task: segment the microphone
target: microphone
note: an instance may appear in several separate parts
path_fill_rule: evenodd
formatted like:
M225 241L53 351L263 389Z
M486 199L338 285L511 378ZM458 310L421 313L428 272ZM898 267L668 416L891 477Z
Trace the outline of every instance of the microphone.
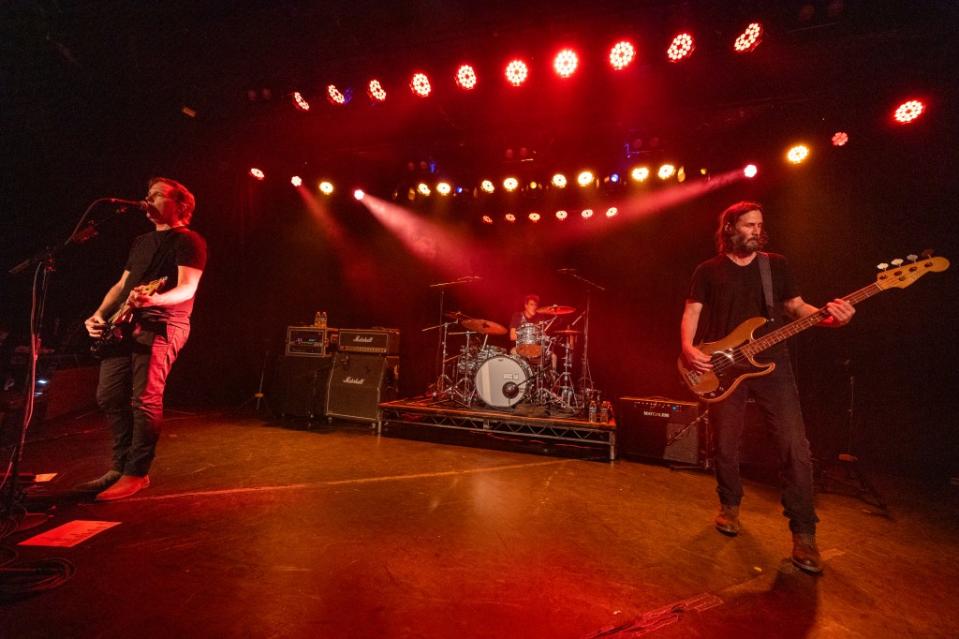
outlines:
M131 200L119 198L107 198L104 200L120 209L137 209L145 213L148 212L152 208L150 204L143 200Z
M573 268L561 268L556 270L556 272L562 274L572 274L577 272L577 269Z

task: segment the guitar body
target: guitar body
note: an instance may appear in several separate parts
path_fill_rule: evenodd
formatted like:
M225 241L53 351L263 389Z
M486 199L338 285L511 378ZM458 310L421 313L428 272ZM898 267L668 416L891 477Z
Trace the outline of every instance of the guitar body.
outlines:
M711 358L713 371L701 372L687 368L682 357L679 358L678 367L684 382L703 401L710 403L721 401L730 395L744 379L770 374L775 368L775 363L761 363L752 358L739 353L739 348L753 341L755 332L769 321L762 317L754 317L745 321L722 339L714 342L703 342L696 347Z
M117 347L129 337L132 331L133 308L125 300L120 308L108 319L101 335L93 341L90 348L91 354L97 358L104 358L117 351ZM135 290L145 295L152 295L167 282L167 277L162 277L136 287Z

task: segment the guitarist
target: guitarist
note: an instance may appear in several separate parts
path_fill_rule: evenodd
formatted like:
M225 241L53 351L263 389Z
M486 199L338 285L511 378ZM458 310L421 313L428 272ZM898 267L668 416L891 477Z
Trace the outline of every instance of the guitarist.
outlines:
M794 283L784 256L761 252L768 240L763 224L762 206L753 202L738 202L720 214L716 238L718 255L700 264L695 270L681 323L682 356L689 367L698 371L712 370L711 359L693 344L721 339L750 317L765 316L777 325L781 323L783 314L795 319L814 313L817 309L804 301ZM740 447L747 396L754 396L778 447L783 485L782 503L793 537L792 562L801 569L813 573L822 572L822 562L815 540L817 518L813 502L813 478L809 447L805 432L796 384L786 345L784 341L766 352L765 357L776 363L775 370L768 375L746 379L725 399L710 405L710 419L716 434L716 472L720 509L715 521L716 530L733 537L740 531L739 508L743 495L739 464ZM846 300L836 299L825 306L831 316L819 325L837 327L848 323L856 310ZM761 263L768 260L772 299L766 301Z
M190 331L190 317L197 288L206 264L207 254L205 239L188 227L195 208L195 198L185 186L172 179L158 177L149 181L146 216L156 229L135 239L121 278L108 291L99 307L84 323L91 337L100 339L106 327L106 318L126 300L134 310L125 338L107 352L101 362L97 395L98 405L105 413L113 434L113 457L111 469L97 479L78 485L78 490L96 493L98 502L128 498L149 485L148 471L154 458L162 420L164 390L167 376ZM147 296L138 285L166 276L166 289Z

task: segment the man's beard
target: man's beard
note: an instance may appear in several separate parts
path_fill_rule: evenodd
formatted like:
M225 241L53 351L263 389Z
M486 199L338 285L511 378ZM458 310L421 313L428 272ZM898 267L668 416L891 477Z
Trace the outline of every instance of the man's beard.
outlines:
M768 236L763 232L758 239L753 237L745 238L738 234L731 236L733 252L738 253L750 253L761 250L765 247L768 241Z

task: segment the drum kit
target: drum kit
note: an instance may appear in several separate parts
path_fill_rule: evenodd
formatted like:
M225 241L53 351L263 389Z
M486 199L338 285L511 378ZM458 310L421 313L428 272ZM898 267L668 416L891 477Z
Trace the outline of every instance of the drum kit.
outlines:
M550 318L543 321L525 322L516 328L516 345L512 352L490 343L491 338L506 335L509 329L491 320L473 318L459 312L445 313L442 329L442 370L434 388L434 397L438 402L451 401L466 407L483 406L498 409L513 409L522 403L540 407L562 414L576 415L589 400L592 389L576 387L573 370L578 341L584 332L573 328L582 316L563 329L551 330L559 318L576 313L573 306L553 305L539 308L536 315ZM449 338L462 338L461 346L451 354L448 347ZM448 330L451 326L464 330Z

